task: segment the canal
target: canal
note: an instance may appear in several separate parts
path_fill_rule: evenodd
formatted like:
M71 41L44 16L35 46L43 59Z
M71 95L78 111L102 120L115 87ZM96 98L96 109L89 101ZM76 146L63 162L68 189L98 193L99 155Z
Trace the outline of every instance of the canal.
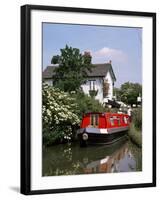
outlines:
M85 148L80 147L78 143L66 144L56 145L51 147L43 148L43 167L42 174L43 176L66 175L84 174L99 173L108 173L123 172L127 172L142 171L142 149L133 144L129 140L124 139L114 144L109 146L89 146Z

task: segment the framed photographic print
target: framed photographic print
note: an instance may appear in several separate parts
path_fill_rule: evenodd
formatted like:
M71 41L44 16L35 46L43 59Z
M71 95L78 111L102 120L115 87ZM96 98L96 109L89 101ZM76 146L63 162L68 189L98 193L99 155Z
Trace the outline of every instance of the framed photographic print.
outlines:
M156 186L156 17L156 13L79 8L32 5L23 5L21 9L21 194L35 194L69 192L132 188Z

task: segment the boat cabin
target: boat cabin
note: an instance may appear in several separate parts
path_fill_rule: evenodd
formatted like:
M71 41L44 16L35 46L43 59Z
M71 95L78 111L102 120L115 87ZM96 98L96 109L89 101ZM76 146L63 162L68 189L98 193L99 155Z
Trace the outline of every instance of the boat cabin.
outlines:
M129 126L130 120L128 115L127 114L111 113L100 113L96 112L94 113L87 113L83 115L83 118L80 127L83 128L87 128L85 127L92 128L97 128L101 129L110 128L122 127Z

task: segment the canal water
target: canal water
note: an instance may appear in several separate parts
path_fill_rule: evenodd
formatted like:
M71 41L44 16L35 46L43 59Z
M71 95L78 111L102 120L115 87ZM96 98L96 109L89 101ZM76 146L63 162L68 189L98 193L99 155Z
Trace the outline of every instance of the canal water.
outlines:
M79 143L67 144L56 145L51 147L43 148L43 167L42 174L43 176L66 175L84 174L99 173L108 173L123 172L127 172L142 171L142 150L133 144L129 141L125 139L118 142L112 145L108 146L90 146L83 148L79 146Z

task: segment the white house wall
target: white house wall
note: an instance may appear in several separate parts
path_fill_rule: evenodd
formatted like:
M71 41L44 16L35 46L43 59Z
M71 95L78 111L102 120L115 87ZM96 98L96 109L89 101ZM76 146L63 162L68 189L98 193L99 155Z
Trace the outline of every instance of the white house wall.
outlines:
M81 85L82 88L84 93L89 95L90 85L89 81L85 82L87 83Z
M98 92L95 98L96 99L100 101L102 104L103 102L103 80L101 79L96 79L95 88L95 90L98 90Z
M89 95L90 85L90 80L92 80L96 81L95 82L95 90L98 90L98 92L95 98L96 99L100 101L102 104L103 102L103 83L101 78L95 78L93 79L89 79L89 82L88 80L85 84L81 85L82 89L83 89L84 93Z
M90 85L90 80L92 80L96 81L95 82L95 90L98 90L98 92L95 98L96 99L100 101L100 103L102 103L108 99L113 100L112 99L113 95L113 81L110 73L108 72L104 79L108 80L109 85L109 89L107 99L105 100L104 101L103 94L103 79L101 78L95 78L97 77L89 79L89 82L88 80L85 84L81 85L82 88L85 94L89 95ZM46 79L45 82L46 83L51 86L53 86L53 80L51 79Z

